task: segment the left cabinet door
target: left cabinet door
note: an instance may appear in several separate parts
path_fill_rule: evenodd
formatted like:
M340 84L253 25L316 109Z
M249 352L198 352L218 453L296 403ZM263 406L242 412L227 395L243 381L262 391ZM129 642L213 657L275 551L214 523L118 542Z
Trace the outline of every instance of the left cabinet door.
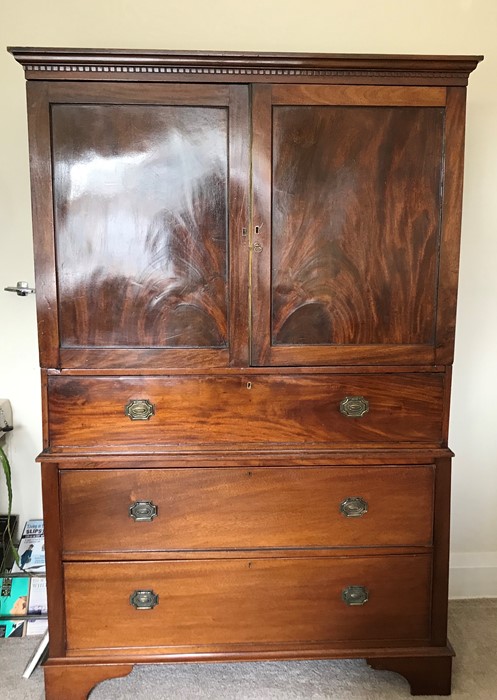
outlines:
M28 87L30 141L41 366L69 368L125 368L218 367L247 364L247 246L246 242L249 166L248 87L240 86L49 82L31 82Z

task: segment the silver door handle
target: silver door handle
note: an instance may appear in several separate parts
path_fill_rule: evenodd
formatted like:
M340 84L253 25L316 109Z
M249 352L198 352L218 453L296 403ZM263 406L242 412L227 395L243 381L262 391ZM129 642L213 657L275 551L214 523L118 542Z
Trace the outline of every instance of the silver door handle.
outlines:
M29 287L28 282L23 281L19 281L15 287L5 287L4 290L10 292L15 292L19 296L26 296L29 294L35 293L35 288Z

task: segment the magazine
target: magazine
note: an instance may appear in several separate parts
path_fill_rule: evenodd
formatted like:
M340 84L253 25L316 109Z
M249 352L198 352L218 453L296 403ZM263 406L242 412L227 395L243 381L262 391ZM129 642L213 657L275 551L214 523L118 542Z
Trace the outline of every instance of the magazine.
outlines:
M0 637L44 635L48 628L47 612L46 577L29 576L6 576L0 579L1 590L0 601ZM30 619L15 619L19 616L34 616Z
M27 621L26 629L25 633L27 636L42 635L47 631L48 625L48 620L46 619L47 611L47 600L46 577L32 577L30 580L30 587L27 614L45 616L43 619L34 620L32 619Z
M12 572L45 573L45 566L44 525L43 520L28 520L25 525L22 535L18 550L20 561L20 565L14 564Z
M47 618L47 596L45 570L44 524L42 520L28 520L25 524L18 550L20 565L14 564L11 571L17 574L26 572L27 576L13 577L12 581L23 581L26 588L26 608L22 614L36 616L40 616L40 619L33 619L22 621L9 620L9 628L15 624L15 636L31 635L44 635L48 627Z
M26 626L26 620L16 620L14 616L22 616L27 614L30 581L29 577L5 577L0 579L0 616L12 616L12 619L0 619L0 637L20 637L24 635Z

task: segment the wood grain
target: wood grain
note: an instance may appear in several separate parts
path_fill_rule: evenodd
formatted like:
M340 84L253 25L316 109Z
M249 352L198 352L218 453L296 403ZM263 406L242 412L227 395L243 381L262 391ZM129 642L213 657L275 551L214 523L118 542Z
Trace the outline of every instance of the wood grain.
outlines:
M109 564L65 563L64 570L66 599L68 651L102 648L133 648L137 655L158 646L185 651L190 647L205 648L216 645L244 647L265 643L322 642L334 640L362 641L382 639L402 641L427 639L429 632L429 614L431 557L421 555L389 557L353 557L349 558L238 560ZM159 604L151 610L135 610L128 600L135 589L150 589L159 595ZM342 601L342 590L351 585L367 586L370 600L364 606L350 607Z
M424 657L420 656L410 657L367 658L368 666L374 669L394 672L403 676L409 683L412 695L429 695L446 696L451 694L452 654L448 653L444 656Z
M247 224L248 136L247 87L175 85L109 85L42 82L28 87L35 245L37 252L38 317L41 367L223 366L248 363L246 328L246 255L239 258L237 228ZM192 201L203 201L205 206L192 208ZM234 343L232 357L227 353L230 341Z
M433 467L322 468L184 469L79 470L60 472L64 552L97 552L124 551L140 553L162 550L249 549L363 546L432 545ZM153 501L159 513L151 522L136 522L129 516L129 508L138 500ZM340 504L350 497L360 497L367 502L368 511L360 517L345 517L340 511ZM112 531L102 526L102 520L113 522Z
M83 84L78 81L55 82L46 82L46 86L50 102L57 104L133 104L137 105L152 104L160 105L164 104L180 106L198 104L205 106L225 106L229 103L230 87L223 85L191 85L184 83L160 86L135 81L130 83L108 82L105 86L90 82Z
M400 344L368 344L332 345L328 344L276 345L270 346L266 343L261 346L266 348L264 355L257 361L267 366L280 366L284 367L305 366L309 367L329 365L329 367L355 364L360 372L362 365L376 365L380 368L386 365L397 363L404 365L417 363L425 365L435 362L435 349L433 344L420 345Z
M446 98L446 88L439 88L387 86L371 86L337 85L332 86L304 85L295 90L292 85L273 85L272 90L273 105L346 105L355 106L359 105L370 106L445 106Z
M268 282L271 269L271 164L272 150L271 121L272 117L271 98L272 87L264 85L252 87L252 192L252 214L250 243L251 247L250 270L250 302L251 306L250 327L251 365L264 364L269 349L270 339L267 331L271 322L271 309L270 290ZM256 242L262 248L257 252L253 252L253 246ZM255 226L259 228L256 236Z
M55 260L54 223L53 218L52 165L50 147L50 124L47 106L48 96L48 84L43 83L27 84L30 166L32 219L35 262L35 275L39 354L41 367L59 367L59 325Z
M475 69L482 56L434 56L359 54L306 54L298 53L145 51L141 50L10 47L10 51L26 70L26 77L31 80L48 79L63 81L79 80L92 81L125 81L145 83L149 81L242 82L273 82L342 83L412 85L466 85L470 71Z
M227 318L227 247L228 125L226 109L197 106L181 106L57 104L51 108L54 173L55 217L61 344L66 347L225 347L228 341Z
M455 454L447 448L433 448L410 443L407 448L403 444L384 448L349 448L345 445L340 448L314 448L304 447L298 450L284 446L271 446L253 449L252 445L233 445L217 447L202 446L173 446L161 448L153 445L148 451L123 450L81 453L80 449L42 452L37 459L38 462L58 462L61 469L93 469L118 468L122 469L135 468L231 467L290 466L348 466L359 469L364 466L419 465L432 464L437 458L452 458Z
M99 681L128 674L134 662L366 657L373 667L403 673L415 693L450 693L451 651L446 638L451 455L447 440L461 214L465 85L481 56L381 56L16 48L11 52L26 69L44 430L43 485L49 577L50 658L45 670L47 700L84 700ZM137 523L128 516L131 503L142 499L155 501L159 510L154 522ZM151 588L159 594L159 605L150 611L135 611L128 600L133 590ZM130 421L123 408L132 399L150 399L156 414L147 421ZM345 396L365 396L370 411L360 418L346 418L338 409ZM340 596L348 585L367 585L370 600L363 606L347 607ZM358 496L368 502L368 513L350 520L338 512L341 501Z
M279 106L273 112L272 289L272 345L333 344L337 345L434 344L439 235L439 216L443 135L443 109L436 108L294 107Z
M250 176L250 132L249 91L246 86L230 86L229 157L229 209L230 213L229 228L229 279L230 283L229 298L229 322L230 336L229 340L230 354L229 365L236 367L250 365L250 356L248 332L250 322L249 313L249 276Z
M456 321L457 293L461 228L465 127L466 89L462 88L451 88L447 91L445 163L445 178L443 200L441 215L442 225L439 295L439 313L437 319L437 336L436 361L448 364L453 363L455 325Z
M47 583L48 620L50 633L50 646L49 651L50 657L62 656L65 651L65 608L61 603L64 597L64 591L61 555L61 538L59 477L57 464L45 462L42 466L42 485L44 524L45 548Z
M357 547L319 548L280 548L268 550L264 549L212 550L195 550L194 555L192 550L165 550L149 552L143 550L140 554L140 561L189 561L194 556L196 561L209 561L214 560L225 561L227 554L236 555L237 559L252 560L269 558L274 559L284 559L290 556L294 559L320 558L324 555L333 555L343 557L359 556L368 557L407 555L425 555L431 552L431 548L424 546L389 546L376 547L361 547L359 551ZM102 551L96 552L64 552L64 562L102 562L106 563L119 562L137 562L137 553L133 551Z
M451 481L451 460L447 458L439 458L436 463L435 480L434 521L434 546L433 575L432 622L432 643L443 646L447 644L448 594L449 588L450 527L451 516L450 507Z
M47 375L56 376L143 376L148 374L152 376L173 375L223 375L234 374L239 375L242 370L244 375L283 374L308 374L311 370L312 374L355 374L359 371L357 366L339 365L341 366L315 366L311 368L305 366L295 367L209 367L195 367L167 368L167 372L159 368L151 367L147 373L147 368L109 368L105 369L92 367L76 368L47 368ZM359 370L361 374L370 373L374 374L381 373L432 373L436 372L448 374L448 368L444 365L361 365Z
M297 376L289 375L250 377L238 376L158 377L122 378L49 376L49 427L51 448L70 446L86 449L98 446L140 446L181 444L186 445L226 445L233 443L264 446L286 444L309 448L327 443L352 445L418 442L435 446L441 443L443 375L394 375ZM339 413L340 402L347 396L363 396L370 402L370 411L360 418L350 418ZM131 421L124 413L125 404L134 399L148 399L155 407L155 415L148 420Z
M98 664L91 663L75 664L49 663L44 666L45 684L45 700L87 700L92 689L100 682L114 678L127 676L133 669L133 664L127 664L106 663Z

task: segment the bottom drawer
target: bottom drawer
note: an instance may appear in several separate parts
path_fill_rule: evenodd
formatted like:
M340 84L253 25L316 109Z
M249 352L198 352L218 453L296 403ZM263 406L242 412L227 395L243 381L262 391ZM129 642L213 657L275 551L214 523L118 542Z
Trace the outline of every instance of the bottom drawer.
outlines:
M215 647L266 645L318 644L338 642L371 642L377 640L427 640L429 636L431 557L427 555L358 556L358 557L315 557L241 560L177 561L137 563L66 563L64 567L66 603L67 651L107 648L121 649L140 648L144 654L152 648L190 648L205 651ZM135 591L151 591L158 596L157 604L149 609L136 608L129 602ZM136 596L135 604L148 606L147 593ZM348 595L352 598L349 605L343 598Z

